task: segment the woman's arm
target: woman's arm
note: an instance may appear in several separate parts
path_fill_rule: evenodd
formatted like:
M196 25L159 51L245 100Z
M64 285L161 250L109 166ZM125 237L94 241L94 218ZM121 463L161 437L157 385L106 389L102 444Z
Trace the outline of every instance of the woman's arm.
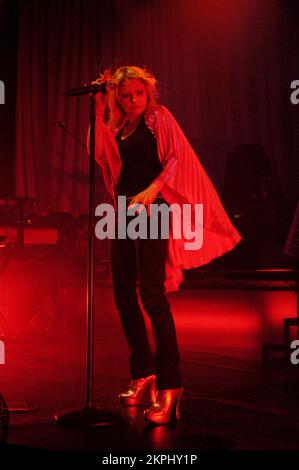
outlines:
M104 115L108 99L108 93L99 92L95 98L95 159L101 169L105 185L109 193L114 197L114 188L116 184L120 163L117 158L117 153L115 137L112 131L104 121ZM88 154L90 151L90 129L88 129L87 136L87 144Z
M164 160L163 170L162 171L155 179L152 184L153 184L158 188L158 192L166 185L168 181L174 173L176 169L178 161L177 156L173 155L166 160Z
M154 119L148 118L148 125L155 136L157 140L159 155L161 159L163 168L160 174L155 179L153 183L157 185L160 191L174 175L178 168L178 158L179 156L177 150L178 143L177 126L178 126L174 118L168 109L162 105L158 105L156 110L153 111Z

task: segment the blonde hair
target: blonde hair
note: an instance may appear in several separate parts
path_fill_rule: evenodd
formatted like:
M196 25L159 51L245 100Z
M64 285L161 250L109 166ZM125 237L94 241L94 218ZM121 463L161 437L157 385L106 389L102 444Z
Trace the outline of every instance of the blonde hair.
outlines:
M153 74L145 68L141 68L136 66L131 65L129 66L121 66L113 73L107 71L103 73L106 77L110 75L109 80L111 87L108 98L108 105L109 113L108 126L113 130L118 128L122 123L126 115L122 107L119 102L119 89L124 79L138 79L142 81L145 86L147 94L147 109L152 106L157 104L158 93L157 90L157 81Z

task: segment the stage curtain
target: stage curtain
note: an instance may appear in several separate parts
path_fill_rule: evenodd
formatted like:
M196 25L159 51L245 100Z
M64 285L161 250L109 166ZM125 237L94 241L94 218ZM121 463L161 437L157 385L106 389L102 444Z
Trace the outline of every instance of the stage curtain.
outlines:
M226 155L237 145L253 143L263 145L270 158L275 181L287 198L295 199L297 190L296 171L298 140L298 111L290 101L290 82L298 78L298 53L296 58L296 21L292 13L293 3L277 0L101 0L20 0L18 50L16 145L16 187L18 195L36 197L41 207L78 214L88 211L88 161L84 147L89 115L88 97L66 98L63 94L66 90L89 82L110 64L130 64L145 65L156 74L159 82L160 101L171 110L186 134L220 193L223 181ZM99 171L97 176L97 203L109 199ZM62 121L76 139L66 134L55 122Z

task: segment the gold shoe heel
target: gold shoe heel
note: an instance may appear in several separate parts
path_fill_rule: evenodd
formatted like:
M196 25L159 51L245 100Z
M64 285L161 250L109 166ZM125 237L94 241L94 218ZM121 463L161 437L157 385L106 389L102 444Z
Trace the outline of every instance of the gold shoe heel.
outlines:
M177 420L181 419L180 407L181 399L183 391L183 389L181 389L180 393L179 393L176 401L175 416Z
M152 375L147 377L131 380L131 383L129 389L119 395L120 404L124 406L139 406L143 404L149 404L155 402L156 392L156 375Z
M180 420L180 404L183 391L183 388L174 389L160 390L157 392L156 401L148 408L144 412L144 416L145 420L158 424L167 424L171 419L173 417Z

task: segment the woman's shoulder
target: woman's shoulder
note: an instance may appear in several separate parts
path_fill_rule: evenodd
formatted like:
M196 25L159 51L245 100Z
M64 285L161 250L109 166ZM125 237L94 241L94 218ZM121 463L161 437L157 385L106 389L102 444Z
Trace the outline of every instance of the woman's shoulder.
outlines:
M148 108L145 114L145 119L147 123L153 126L159 121L175 121L175 118L166 106L159 104L155 104L157 105L153 105Z
M152 105L147 109L146 114L167 115L171 115L171 112L169 111L167 107L161 104L154 104L156 105Z

